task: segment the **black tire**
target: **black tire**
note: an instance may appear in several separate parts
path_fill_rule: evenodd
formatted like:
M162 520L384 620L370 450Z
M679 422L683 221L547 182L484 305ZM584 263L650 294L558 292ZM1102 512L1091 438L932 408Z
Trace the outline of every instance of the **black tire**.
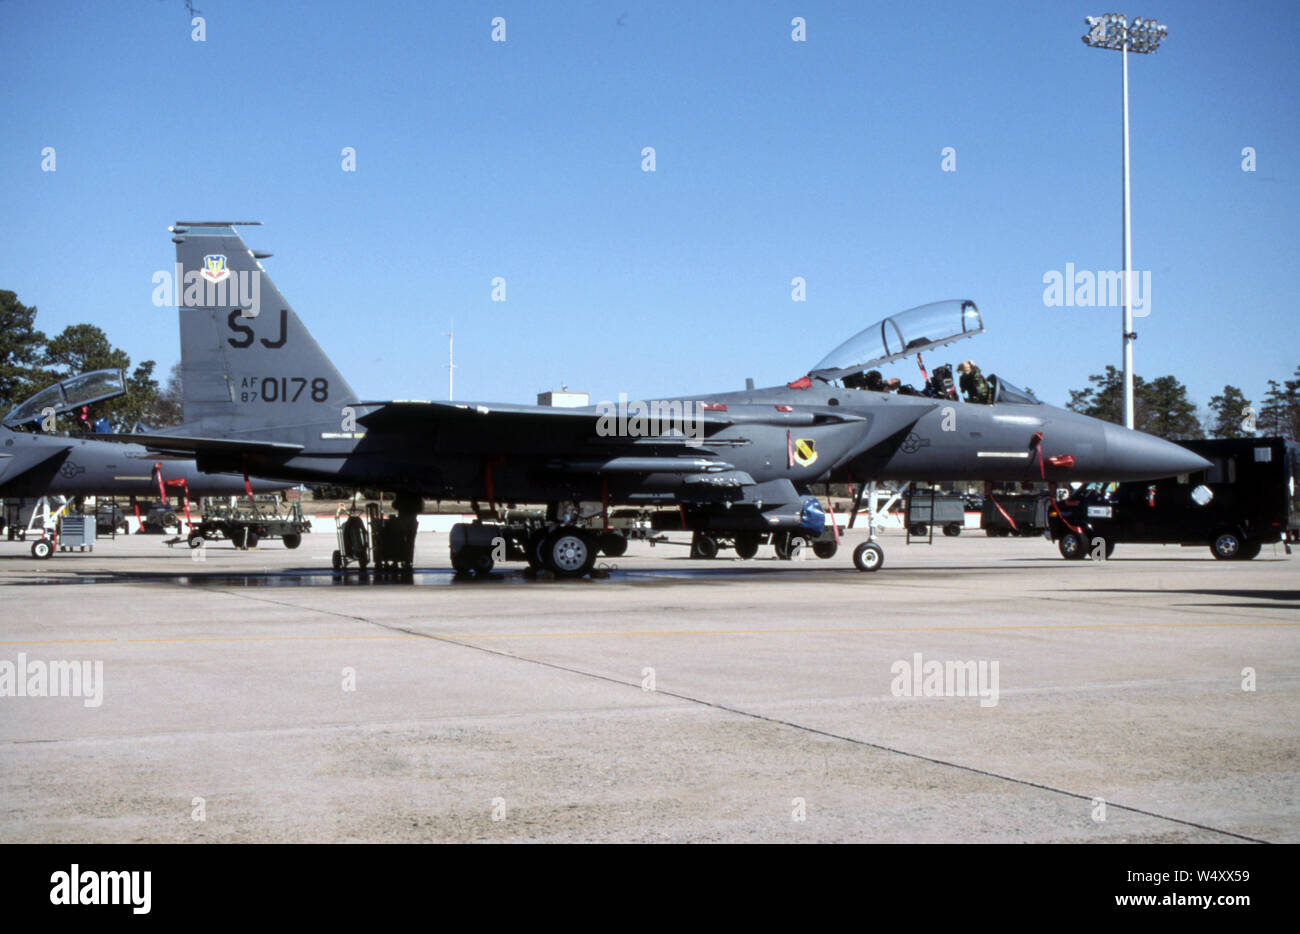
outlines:
M734 548L736 553L739 558L746 560L754 558L757 553L760 543L760 536L756 533L745 533L736 536L734 540Z
M1000 530L993 528L985 528L984 530L987 537L999 537L1001 533L1000 534Z
M914 523L909 530L910 534L914 537L923 537L927 535L929 530L928 525L924 523Z
M257 546L259 541L259 535L255 530L249 529L244 540L244 547L247 549L251 549Z
M338 550L334 550L331 558L332 566L335 571L341 571L343 568L343 560L341 552Z
M1088 546L1087 539L1079 533L1068 531L1058 540L1058 549L1063 558L1070 560L1082 560L1088 556Z
M302 537L300 533L288 533L282 536L282 540L285 547L292 550L298 548L302 541Z
M1262 549L1262 543L1257 541L1247 541L1242 544L1241 549L1238 555L1238 560L1251 560L1257 557L1260 553Z
M549 534L545 529L537 529L530 534L526 542L525 550L526 554L525 558L528 566L534 570L542 570L546 565L544 558L543 549Z
M690 557L696 559L711 560L717 557L719 550L718 541L711 536L701 532L696 532L693 537L691 546Z
M873 541L869 541L858 544L853 553L853 561L859 571L868 572L878 571L884 565L884 553L882 548Z
M960 535L962 531L962 526L955 523L949 523L943 527L943 534L948 537L956 537Z
M779 560L792 560L796 552L806 546L807 541L801 536L786 532L773 534L773 545Z
M596 560L596 550L590 540L579 528L567 526L550 533L542 549L546 568L551 571L558 577L578 577L588 573Z
M827 560L834 557L838 550L838 544L833 540L822 540L813 543L813 551L817 558Z
M49 559L53 553L53 544L48 540L43 538L34 542L31 547L32 557L42 560Z
M615 531L609 531L602 534L599 539L599 550L608 557L615 558L619 557L626 553L628 545L627 537Z
M1230 531L1221 531L1212 538L1210 544L1210 549L1214 557L1219 560L1233 560L1238 558L1243 546L1242 540L1237 533Z
M204 536L200 533L196 532L192 532L187 539L188 546L192 549L196 549L200 547L204 544Z

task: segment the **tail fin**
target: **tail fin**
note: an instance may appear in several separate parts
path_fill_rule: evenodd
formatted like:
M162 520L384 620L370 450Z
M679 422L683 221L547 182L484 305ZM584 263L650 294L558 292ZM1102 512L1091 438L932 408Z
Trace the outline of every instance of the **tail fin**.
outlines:
M171 228L177 252L177 302L179 309L182 354L181 371L185 429L217 436L289 440L295 429L324 423L339 424L342 408L355 402L357 397L275 286L258 261L271 254L250 251L234 228L251 222L179 222Z

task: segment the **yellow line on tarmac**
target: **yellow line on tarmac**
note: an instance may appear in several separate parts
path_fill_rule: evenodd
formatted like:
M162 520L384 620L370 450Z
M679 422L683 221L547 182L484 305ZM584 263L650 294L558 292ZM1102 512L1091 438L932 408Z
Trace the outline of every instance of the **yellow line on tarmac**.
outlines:
M435 631L373 635L207 637L181 638L57 640L39 641L0 641L0 646L13 646L114 643L137 644L229 643L396 640L418 638L457 640L622 637L848 634L876 634L950 632L1179 629L1191 628L1298 627L1300 622L1181 622L1175 623L1086 624L976 626L850 628L668 630L649 630L569 632L445 633Z

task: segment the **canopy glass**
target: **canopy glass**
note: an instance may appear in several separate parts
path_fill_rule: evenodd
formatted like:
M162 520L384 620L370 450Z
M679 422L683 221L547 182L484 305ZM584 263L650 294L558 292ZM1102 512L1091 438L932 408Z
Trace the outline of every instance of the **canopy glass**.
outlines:
M827 380L833 380L981 333L983 328L981 315L974 302L969 300L950 300L920 306L888 317L858 333L834 349L811 370L809 375Z
M124 372L116 369L103 369L68 378L45 388L11 410L2 422L6 427L14 427L41 420L50 408L55 415L62 415L80 407L120 396L126 393Z

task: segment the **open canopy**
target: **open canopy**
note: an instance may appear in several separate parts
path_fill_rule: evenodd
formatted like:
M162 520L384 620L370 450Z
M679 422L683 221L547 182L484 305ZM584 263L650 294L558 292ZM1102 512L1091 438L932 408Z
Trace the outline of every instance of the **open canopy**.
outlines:
M45 388L14 408L3 420L4 426L12 428L40 420L47 414L46 409L52 409L54 415L66 414L82 406L118 397L126 392L124 373L116 369L103 369L68 378Z
M965 338L971 337L983 331L981 314L972 300L950 300L920 306L888 317L858 333L834 349L811 370L809 375L827 380L833 380Z

